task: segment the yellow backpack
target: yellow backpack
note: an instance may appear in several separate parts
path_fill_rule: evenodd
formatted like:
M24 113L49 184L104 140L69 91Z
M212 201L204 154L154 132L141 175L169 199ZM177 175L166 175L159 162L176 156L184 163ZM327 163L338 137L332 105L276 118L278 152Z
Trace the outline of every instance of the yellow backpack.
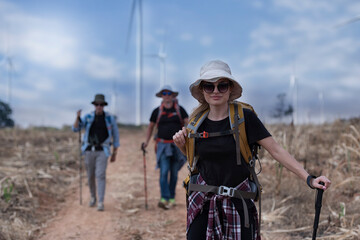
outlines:
M209 112L209 110L200 113L189 121L187 128L188 137L186 139L186 152L189 174L184 181L183 185L188 196L188 188L191 177L192 176L197 174L196 164L199 156L195 156L195 138L206 138L233 134L236 142L237 160L237 164L241 166L241 158L240 154L242 155L250 172L250 179L254 184L250 184L252 188L252 191L256 192L256 196L255 201L260 200L261 186L258 181L255 171L255 161L257 157L257 146L255 149L251 150L248 143L245 129L244 108L249 109L256 114L252 106L246 103L240 102L233 102L229 104L229 115L231 127L231 130L224 132L206 133L208 132L197 133L197 129L206 118Z

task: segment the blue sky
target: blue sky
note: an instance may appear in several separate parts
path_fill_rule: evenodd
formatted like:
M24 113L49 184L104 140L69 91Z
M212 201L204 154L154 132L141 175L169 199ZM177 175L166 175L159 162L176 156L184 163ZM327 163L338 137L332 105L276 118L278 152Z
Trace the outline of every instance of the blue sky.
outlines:
M189 113L198 104L191 96L187 87L199 76L200 67L209 60L220 59L228 63L233 73L244 89L243 95L239 100L252 104L263 121L271 122L271 114L276 104L278 94L286 92L288 101L296 106L298 123L331 121L337 118L359 117L360 69L360 21L344 24L348 20L360 17L360 2L355 0L313 1L270 0L266 1L219 0L143 0L143 66L142 111L141 122L147 123L152 110L161 102L154 95L160 88L160 60L147 55L157 54L162 43L166 54L166 82L179 92L179 102ZM96 93L104 93L109 104L105 109L117 115L119 123L135 123L136 35L136 22L133 23L128 47L126 52L126 43L132 0L111 1L81 0L48 1L44 0L0 0L0 99L10 102L16 124L23 127L43 125L59 127L72 124L78 109L88 112L93 110L92 101ZM290 84L290 75L295 75L297 80L297 105L294 100L294 91Z

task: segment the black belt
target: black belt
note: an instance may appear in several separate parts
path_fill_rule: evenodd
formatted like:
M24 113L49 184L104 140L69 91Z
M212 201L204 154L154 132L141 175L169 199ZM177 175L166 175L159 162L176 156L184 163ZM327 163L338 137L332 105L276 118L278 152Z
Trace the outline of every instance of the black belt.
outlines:
M255 192L251 192L241 191L234 188L223 186L218 187L216 186L206 185L194 184L190 183L189 186L189 191L209 192L224 196L233 197L241 199L243 198L246 199L255 199L256 195L256 193Z
M101 146L89 145L86 149L85 151L103 151L103 147Z

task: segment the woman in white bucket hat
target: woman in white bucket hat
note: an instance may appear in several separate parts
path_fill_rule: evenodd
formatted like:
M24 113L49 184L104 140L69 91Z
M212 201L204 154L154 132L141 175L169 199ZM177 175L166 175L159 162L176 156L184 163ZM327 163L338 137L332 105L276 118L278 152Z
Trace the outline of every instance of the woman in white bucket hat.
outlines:
M200 78L190 85L190 91L193 97L198 100L199 105L190 116L190 123L203 112L207 111L207 117L201 122L192 136L198 136L195 140L195 166L198 172L194 185L206 185L205 187L200 186L198 190L191 190L188 198L187 225L187 239L260 239L257 211L252 199L246 199L236 196L235 192L251 192L249 180L250 172L243 157L238 161L237 144L232 136L229 110L231 103L242 95L242 88L232 75L229 67L225 62L218 60L207 62L200 70ZM248 109L243 108L246 136L250 149L256 145L262 146L279 162L306 182L312 188L328 189L331 183L325 176L316 177L309 175L297 161L275 141L255 113ZM189 130L192 126L188 126L188 129L184 128L176 133L173 137L175 145L185 154L190 152L189 137L191 137ZM212 188L225 190L223 191L202 190ZM230 133L228 134L216 134L218 133ZM326 184L321 186L320 182Z

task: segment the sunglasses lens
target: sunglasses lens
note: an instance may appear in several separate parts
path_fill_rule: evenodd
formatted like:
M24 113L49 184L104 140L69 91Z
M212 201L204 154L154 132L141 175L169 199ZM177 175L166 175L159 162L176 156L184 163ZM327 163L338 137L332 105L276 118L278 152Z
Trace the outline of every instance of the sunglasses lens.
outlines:
M162 95L166 96L167 95L169 96L173 93L171 92L165 91L167 92L162 92Z
M215 88L214 84L209 83L205 83L204 85L203 83L203 90L207 93L211 93L213 92Z
M228 91L229 85L230 84L226 82L222 82L217 85L217 88L220 93L224 93ZM215 85L211 83L204 83L203 85L203 89L206 93L210 93L214 92L215 88Z
M229 85L228 83L219 83L217 87L219 92L221 93L225 93L228 89Z
M98 106L104 106L104 104L100 104L96 103L93 105Z

